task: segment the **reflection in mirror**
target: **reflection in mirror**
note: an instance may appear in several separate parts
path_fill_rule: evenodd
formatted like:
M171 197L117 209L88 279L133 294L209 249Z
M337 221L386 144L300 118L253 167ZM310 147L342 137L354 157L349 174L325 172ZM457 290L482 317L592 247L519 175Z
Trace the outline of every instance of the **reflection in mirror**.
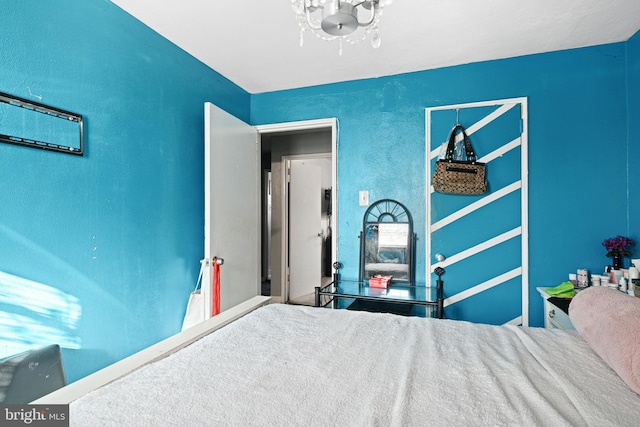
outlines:
M365 240L365 273L364 278L367 279L378 274L387 275L391 275L395 281L409 281L408 248L409 243L408 234L409 225L406 223L378 223L367 225Z

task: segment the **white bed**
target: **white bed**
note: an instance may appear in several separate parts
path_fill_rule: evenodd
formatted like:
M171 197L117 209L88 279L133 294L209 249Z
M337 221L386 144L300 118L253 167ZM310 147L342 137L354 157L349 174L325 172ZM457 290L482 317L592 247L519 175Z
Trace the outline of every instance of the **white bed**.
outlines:
M34 403L61 403L69 397L71 426L187 426L272 425L409 426L413 425L456 426L484 425L607 426L638 426L640 421L640 398L589 346L578 334L566 331L510 326L492 326L458 321L405 317L387 314L272 304L257 309L176 352L82 396L77 399L63 389Z

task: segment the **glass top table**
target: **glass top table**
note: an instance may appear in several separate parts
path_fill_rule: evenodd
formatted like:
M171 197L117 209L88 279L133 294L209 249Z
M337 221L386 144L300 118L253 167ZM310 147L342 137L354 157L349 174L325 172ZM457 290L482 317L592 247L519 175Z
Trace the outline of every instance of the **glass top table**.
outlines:
M442 318L442 312L443 302L440 282L436 288L421 286L414 286L401 282L391 282L387 288L370 287L368 281L352 281L339 279L334 281L323 287L315 287L315 303L316 307L325 307L332 304L334 308L347 308L345 307L339 307L338 300L345 299L403 304L422 306L430 306L434 308L436 317Z

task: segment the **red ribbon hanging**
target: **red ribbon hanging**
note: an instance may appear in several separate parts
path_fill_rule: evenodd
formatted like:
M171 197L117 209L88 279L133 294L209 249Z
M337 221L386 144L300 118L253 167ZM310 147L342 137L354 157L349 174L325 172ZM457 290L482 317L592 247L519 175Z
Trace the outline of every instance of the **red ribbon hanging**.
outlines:
M212 297L212 316L215 316L220 313L220 266L215 256L212 261L213 267L213 273L212 286L213 290Z

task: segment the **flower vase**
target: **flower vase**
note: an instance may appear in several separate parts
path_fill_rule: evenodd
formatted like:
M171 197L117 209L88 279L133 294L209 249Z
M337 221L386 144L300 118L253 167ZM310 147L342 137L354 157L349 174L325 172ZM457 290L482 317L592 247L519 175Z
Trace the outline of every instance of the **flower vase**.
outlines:
M613 269L616 270L621 270L623 267L623 263L622 256L620 255L614 255L613 258Z

